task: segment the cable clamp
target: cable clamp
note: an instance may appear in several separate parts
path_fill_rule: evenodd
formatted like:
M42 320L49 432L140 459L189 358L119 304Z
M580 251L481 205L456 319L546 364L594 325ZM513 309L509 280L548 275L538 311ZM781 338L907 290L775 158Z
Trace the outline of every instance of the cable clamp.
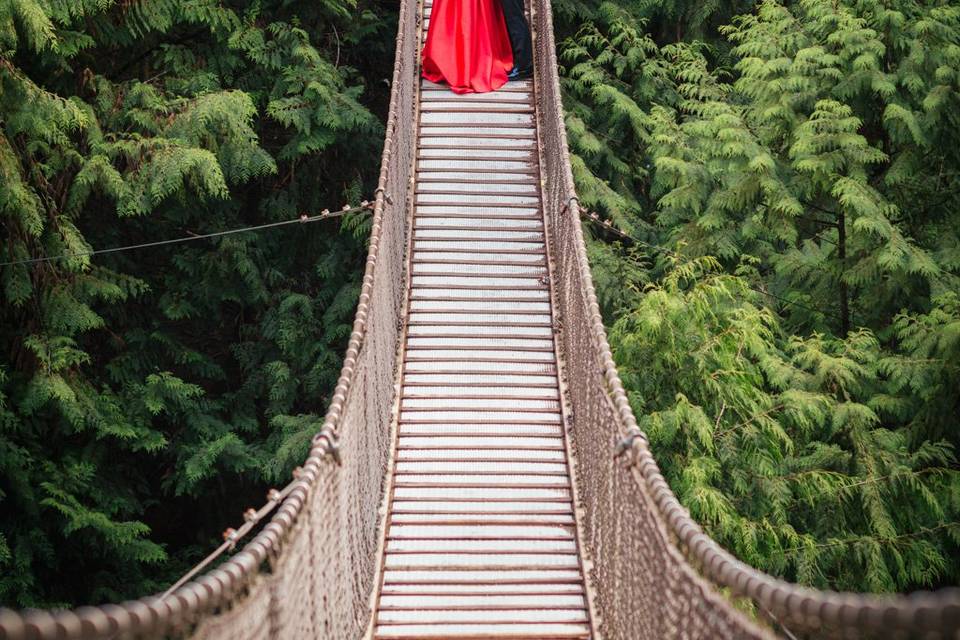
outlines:
M223 533L222 536L225 542L229 543L229 548L231 551L234 549L237 538L238 537L236 529L232 528L226 528Z
M625 437L619 441L615 447L613 457L617 459L623 456L628 450L632 449L635 440L639 438L646 442L646 436L638 427L631 427Z
M379 186L374 192L375 197L378 193L383 193L384 199L388 204L393 205L394 203L392 196L387 192L385 188Z
M327 452L334 460L338 466L342 465L339 441L332 426L325 426L321 431L314 436L313 441L313 446L324 446Z
M576 202L579 207L580 203L578 196L571 196L567 201L562 207L562 211L566 212L565 211L569 210L573 202Z

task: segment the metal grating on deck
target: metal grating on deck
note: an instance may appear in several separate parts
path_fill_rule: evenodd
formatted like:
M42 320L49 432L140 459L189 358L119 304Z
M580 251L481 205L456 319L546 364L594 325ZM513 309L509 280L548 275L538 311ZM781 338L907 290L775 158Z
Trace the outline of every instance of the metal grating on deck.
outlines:
M381 581L373 627L374 638L590 638L589 610L576 537L572 491L562 419L540 190L532 81L512 82L496 93L456 95L444 87L422 80L405 348L391 490L386 525ZM425 35L432 6L427 0L423 22Z

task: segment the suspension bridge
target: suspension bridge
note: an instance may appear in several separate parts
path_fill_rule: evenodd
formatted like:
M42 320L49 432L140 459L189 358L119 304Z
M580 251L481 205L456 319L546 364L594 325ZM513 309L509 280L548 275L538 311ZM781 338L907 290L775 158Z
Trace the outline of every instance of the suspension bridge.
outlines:
M744 565L712 541L683 509L662 477L631 412L606 340L588 267L565 137L549 0L532 0L529 6L535 53L535 77L487 94L456 95L419 78L419 55L429 22L432 0L402 0L389 116L363 287L341 377L314 447L288 487L270 492L265 507L249 513L212 559L271 517L242 549L210 571L191 574L164 594L123 603L67 610L0 611L0 639L181 637L240 640L266 638L518 638L960 638L960 592L954 589L896 597L816 591L781 581Z

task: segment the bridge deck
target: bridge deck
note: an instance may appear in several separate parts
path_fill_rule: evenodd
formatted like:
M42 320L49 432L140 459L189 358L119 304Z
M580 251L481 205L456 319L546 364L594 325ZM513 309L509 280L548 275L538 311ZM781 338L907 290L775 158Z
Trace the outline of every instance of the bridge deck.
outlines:
M495 93L457 96L444 87L422 81L410 279L398 427L374 638L586 638L590 636L588 607L578 548L557 374L550 287L542 214L533 82L513 82ZM425 5L424 31L432 7Z

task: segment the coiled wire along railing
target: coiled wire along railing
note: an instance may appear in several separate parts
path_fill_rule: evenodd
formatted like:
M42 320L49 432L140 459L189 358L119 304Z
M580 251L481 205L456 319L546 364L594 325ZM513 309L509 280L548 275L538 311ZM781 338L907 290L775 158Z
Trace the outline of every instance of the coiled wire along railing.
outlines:
M560 362L576 470L581 533L602 635L609 638L760 638L769 636L960 638L960 591L955 589L892 598L817 591L782 582L742 564L712 541L689 517L663 479L632 414L610 354L587 263L564 131L550 1L533 0L536 100L543 201L551 263ZM0 611L0 638L95 638L177 636L204 638L360 638L369 622L387 452L404 290L410 190L414 170L420 5L412 0L402 0L390 107L369 252L359 304L341 376L323 426L295 481L272 499L280 504L270 523L232 559L168 595L71 611Z

